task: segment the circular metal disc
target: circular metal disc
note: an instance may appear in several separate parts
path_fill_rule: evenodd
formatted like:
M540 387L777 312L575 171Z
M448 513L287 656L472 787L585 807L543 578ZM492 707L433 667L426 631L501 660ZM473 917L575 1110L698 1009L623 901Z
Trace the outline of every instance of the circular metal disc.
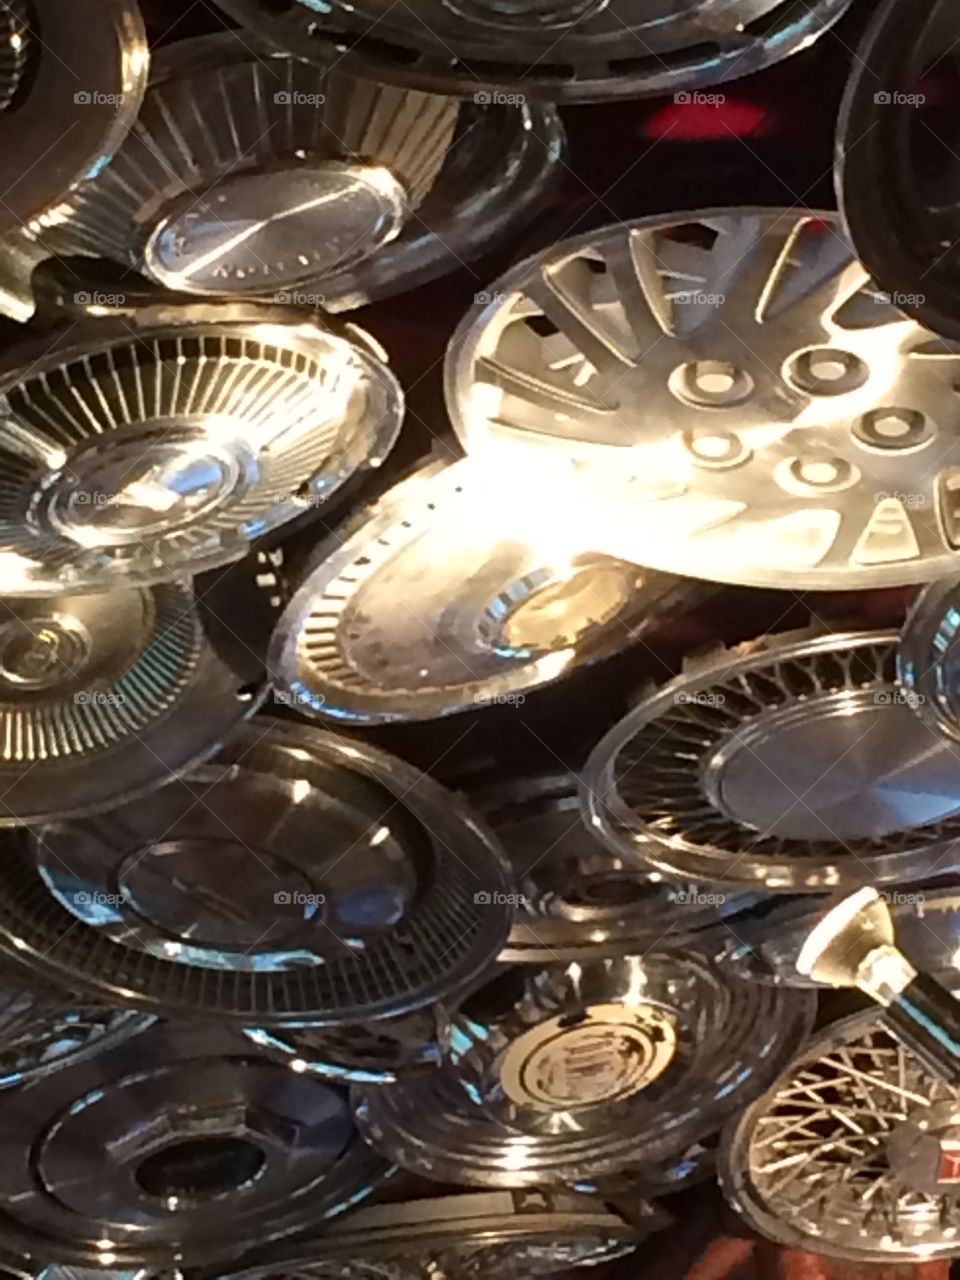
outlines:
M487 1186L528 1186L594 1177L677 1156L765 1087L810 1029L813 995L744 983L696 955L652 947L642 956L555 967L536 973L524 968L519 1003L493 988L473 999L455 1025L452 1062L433 1074L384 1089L356 1091L357 1117L368 1142L400 1165L437 1180ZM501 999L500 1011L479 1013L479 1000Z
M591 554L579 530L550 515L524 485L511 495L499 476L494 497L490 477L466 461L450 465L429 461L345 525L320 549L277 628L268 662L292 706L338 720L366 723L427 719L481 706L522 704L525 695L588 662L617 652L694 597L692 584L642 570L627 562Z
M571 773L531 777L469 797L507 850L524 900L501 960L513 963L546 963L642 950L649 944L668 940L673 946L682 938L702 938L703 931L717 927L726 916L742 911L755 900L750 894L719 892L716 888L667 880L658 872L615 857L599 842L583 820L576 779Z
M318 1241L272 1249L271 1265L258 1266L252 1256L244 1277L354 1275L336 1271L337 1262L348 1257L371 1270L386 1261L411 1268L417 1277L441 1273L466 1277L537 1274L608 1261L632 1251L641 1234L605 1206L599 1198L545 1189L527 1192L483 1192L388 1203L360 1209L332 1226Z
M327 65L317 66L265 46L250 36L228 32L170 45L158 54L137 126L109 167L75 195L68 212L41 235L48 252L91 255L126 264L172 289L199 295L260 295L281 303L308 300L335 311L355 307L454 268L534 207L559 169L564 134L552 109L462 103L453 98L397 88L341 74L333 50ZM484 173L483 191L477 191L477 173Z
M221 1264L255 1245L290 1234L335 1215L368 1193L385 1168L358 1140L345 1093L330 1085L292 1072L260 1056L244 1038L222 1030L157 1027L124 1044L0 1099L0 1178L4 1207L0 1219L0 1243L41 1261L112 1266Z
M897 660L898 676L910 691L915 709L931 730L946 736L956 743L960 741L960 613L960 577L928 585L920 594L908 615L901 634Z
M792 1248L858 1261L894 1263L960 1255L960 1202L957 1169L960 1146L960 1092L927 1074L920 1063L883 1027L878 1011L838 1021L803 1050L778 1081L729 1128L720 1159L721 1183L729 1200L756 1230Z
M703 660L641 703L596 746L584 774L583 802L596 833L614 853L675 875L784 893L829 892L871 883L904 881L935 873L960 834L960 751L925 727L895 679L896 633L864 632L765 638Z
M958 350L921 328L875 291L832 215L734 208L652 218L591 233L561 244L513 269L489 290L494 302L462 323L447 351L447 399L454 424L468 452L486 449L501 466L583 477L583 517L592 523L596 548L663 570L745 585L836 589L904 585L955 572L960 531L951 490L960 455L952 430Z
M54 990L38 991L10 984L6 975L0 993L0 1089L27 1084L48 1074L107 1051L147 1029L154 1022L151 1017L121 1009L91 1006Z
M69 327L57 342L14 351L0 377L0 409L5 419L0 447L0 501L6 514L0 548L0 560L9 594L40 596L167 581L238 560L256 538L323 501L359 467L379 465L394 441L402 418L403 395L394 377L360 340L337 335L318 320L280 308L210 303L148 307L117 319L81 322Z
M0 231L15 231L64 202L77 184L98 174L121 143L136 116L147 83L148 57L145 29L135 0L18 0L12 6L5 0L2 9L14 13L16 26L11 33L9 17L0 20L0 38L7 50L0 58L0 128L0 179L4 192L0 213ZM10 66L19 62L19 68L11 78Z
M214 761L151 796L100 818L45 827L34 838L30 857L12 846L0 865L0 946L11 958L90 992L171 1016L199 1016L254 1027L337 1025L404 1013L466 992L493 968L509 927L511 885L499 848L456 799L416 770L380 752L302 727L266 719L246 724Z
M449 1051L450 1022L441 1006L437 1004L402 1017L340 1027L280 1029L247 1028L244 1033L266 1052L287 1063L294 1070L330 1080L361 1084L381 1084L392 1083L413 1071L435 1069Z
M279 7L266 0L216 0L227 13L275 45L316 61L329 59L331 47L348 60L350 66L393 82L469 96L480 90L514 90L513 97L543 97L553 101L589 101L634 97L716 84L754 72L811 44L845 12L850 0L815 0L799 8L785 0L701 0L693 6L680 0L552 0L534 5L503 0L427 0L415 8L391 5L388 0L329 0L321 5L312 0L297 0Z
M872 22L854 58L838 126L836 177L841 208L857 251L877 282L903 310L936 331L960 340L960 218L957 207L960 166L957 159L955 122L958 104L956 44L960 29L955 5L948 0L886 0L877 6Z
M206 758L255 709L267 691L261 670L258 680L249 669L249 653L235 656L216 642L207 620L211 606L221 608L242 637L245 626L219 592L203 603L189 588L164 585L83 596L63 594L43 600L8 598L0 603L0 827L99 811L144 795ZM243 598L251 596L252 584L247 583Z

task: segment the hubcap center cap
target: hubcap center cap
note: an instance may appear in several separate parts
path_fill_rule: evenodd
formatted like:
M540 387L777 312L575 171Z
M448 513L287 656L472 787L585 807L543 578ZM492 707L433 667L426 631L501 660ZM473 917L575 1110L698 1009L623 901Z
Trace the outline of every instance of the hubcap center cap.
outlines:
M613 1004L588 1007L580 1018L556 1018L520 1036L505 1053L500 1072L501 1084L508 1098L517 1105L546 1110L575 1108L624 1099L643 1090L667 1068L675 1053L677 1036L675 1024L666 1014L648 1006L634 1008Z

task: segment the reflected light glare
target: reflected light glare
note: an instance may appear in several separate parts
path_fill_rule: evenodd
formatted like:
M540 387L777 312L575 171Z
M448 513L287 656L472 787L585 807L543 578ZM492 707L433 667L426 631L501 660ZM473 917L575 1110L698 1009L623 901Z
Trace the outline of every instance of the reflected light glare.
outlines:
M545 680L552 679L561 675L576 657L576 650L572 648L567 648L546 655L536 662L536 676Z
M390 837L390 828L386 826L381 826L370 839L369 843L371 847L375 847L381 844Z
M312 787L309 781L305 779L298 779L293 782L291 796L294 804L300 804L310 795Z
M502 389L491 384L478 381L470 387L463 405L463 412L467 428L473 430L484 428L499 417L504 395Z
M296 1073L300 1074L307 1070L307 1064L305 1060L298 1058L293 1058L290 1063L290 1069Z
M28 582L32 575L34 564L31 560L15 552L0 552L0 582L5 593L12 594L18 583Z
M527 1150L523 1146L515 1145L510 1147L500 1162L503 1167L510 1170L520 1171L526 1168L529 1162L529 1158Z

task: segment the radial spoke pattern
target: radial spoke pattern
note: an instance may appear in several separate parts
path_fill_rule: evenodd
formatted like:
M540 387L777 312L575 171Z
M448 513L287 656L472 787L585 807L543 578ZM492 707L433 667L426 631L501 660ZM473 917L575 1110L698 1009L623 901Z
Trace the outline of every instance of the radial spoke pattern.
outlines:
M460 108L455 99L392 88L312 66L291 57L259 55L231 34L216 40L187 41L165 52L132 133L109 167L93 182L84 185L73 200L70 218L51 227L43 237L51 250L99 255L140 267L148 233L176 198L189 195L198 212L186 229L208 241L210 248L236 234L236 216L245 214L242 193L243 176L287 164L305 175L333 159L388 169L405 191L409 212L418 206L437 179L453 140ZM297 254L310 254L314 245L288 245L287 262L272 273L273 287L298 279ZM228 194L200 204L205 192L229 181L235 185L240 202ZM219 269L234 289L243 289L243 278L232 277L228 257ZM254 282L262 288L272 282L254 271ZM275 190L285 181L279 172L273 178ZM157 192L164 194L164 205L157 209Z
M75 757L87 759L145 731L152 723L176 705L195 673L205 639L190 593L174 587L161 587L140 597L129 596L122 611L110 597L110 612L113 625L121 621L132 630L139 627L141 634L133 636L129 656L111 671L103 672L104 654L98 651L76 661L76 667L64 666L60 686L44 694L14 697L16 689L0 681L0 780L5 767L19 770L30 765L49 765ZM107 638L102 632L108 622L105 597L101 601L99 641L107 648ZM43 625L35 622L31 631L43 633Z
M343 341L317 329L309 339L276 326L272 343L245 330L195 323L170 334L147 335L47 365L10 384L5 401L10 423L0 444L0 548L23 569L25 595L46 578L87 588L114 575L149 582L237 560L253 539L309 507L314 483L326 494L391 443L398 424L398 390L384 369Z
M960 816L943 789L956 764L947 744L938 745L915 718L896 682L896 645L894 636L866 633L813 642L791 638L739 654L719 655L639 705L596 749L590 763L584 795L602 832L624 852L683 874L742 883L764 881L769 889L800 891L874 878L895 879L936 864L960 833ZM906 797L918 788L932 799L929 805L912 805ZM843 797L860 794L860 806L854 814Z
M907 1123L917 1124L937 1102L957 1103L960 1094L927 1074L915 1058L871 1019L858 1018L843 1025L810 1050L767 1096L751 1118L746 1155L750 1165L747 1201L792 1234L819 1241L850 1256L873 1254L892 1258L916 1249L919 1256L955 1250L960 1224L960 1204L954 1197L915 1190L890 1161L888 1145L892 1136Z
M960 452L946 426L956 413L960 350L910 320L871 284L833 217L744 210L702 215L693 222L657 220L608 229L560 246L513 270L496 285L497 303L464 323L448 351L451 410L465 445L559 453L582 464L600 506L617 510L601 548L664 569L749 584L839 587L910 583L948 570L960 541L956 493Z

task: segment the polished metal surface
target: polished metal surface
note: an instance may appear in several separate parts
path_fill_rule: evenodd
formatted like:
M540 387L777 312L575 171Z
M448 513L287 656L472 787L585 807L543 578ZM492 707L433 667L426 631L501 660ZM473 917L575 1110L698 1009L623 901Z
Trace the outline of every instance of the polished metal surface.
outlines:
M0 989L0 1089L25 1085L48 1074L108 1051L147 1029L154 1020L148 1016L116 1008L92 1006L69 996L66 992L41 988L36 990L10 983L9 976L5 974Z
M367 1140L391 1160L426 1177L471 1185L523 1187L592 1178L641 1165L659 1170L764 1089L809 1030L814 1010L810 992L782 992L743 982L691 952L652 947L643 955L535 970L521 969L474 997L455 1022L451 1062L431 1075L383 1089L357 1089L355 1095L358 1120Z
M324 1221L361 1199L387 1170L358 1140L344 1091L263 1059L243 1037L218 1029L157 1026L120 1046L0 1098L0 1184L4 1206L0 1216L0 1244L44 1261L118 1267L223 1264L244 1251Z
M727 1197L755 1230L788 1246L851 1260L893 1263L960 1255L960 1200L958 1196L957 1153L960 1149L960 1092L934 1078L882 1025L878 1011L836 1022L805 1048L775 1084L727 1132L720 1160L721 1182Z
M479 91L509 90L530 97L582 102L671 92L718 83L754 72L808 46L833 25L847 9L850 0L815 0L798 7L784 0L701 0L693 6L680 0L549 0L532 4L500 0L426 0L414 9L381 0L329 0L321 5L312 0L295 0L279 8L265 0L216 0L223 10L266 40L316 61L324 61L335 47L349 66L389 81L469 96Z
M12 5L5 0L0 25L0 42L6 48L0 59L0 180L4 194L0 210L0 232L20 236L44 217L56 218L76 185L100 172L123 141L139 107L147 82L148 56L145 28L135 0L15 0Z
M834 173L840 206L854 245L877 282L907 313L934 330L960 341L960 263L956 249L960 225L957 202L958 162L954 121L957 108L956 47L959 30L956 6L948 0L880 0L851 63L851 70L838 121Z
M960 454L947 425L952 420L957 350L907 318L869 283L834 215L733 208L654 217L569 240L509 271L488 290L493 302L465 319L447 348L447 403L466 451L484 451L495 464L569 479L575 470L583 479L580 503L594 530L595 549L667 571L743 585L835 589L912 584L956 571L957 530L951 489Z
M31 59L37 56L35 38L30 29L30 0L1 0L0 5L0 111L7 110L14 101L18 92L22 89Z
M634 861L613 857L583 821L577 781L573 774L557 773L531 777L469 795L470 800L487 821L509 855L523 899L502 958L504 962L547 964L560 960L580 960L639 951L651 943L703 942L705 930L717 930L722 940L730 935L720 926L726 917L744 910L756 899L747 893L719 893L715 887L666 880L658 871L638 868Z
M46 252L91 254L131 266L169 288L199 295L257 295L295 304L301 294L333 311L353 308L452 269L535 207L559 168L564 136L555 112L516 105L463 104L451 97L395 88L344 74L333 51L325 66L315 66L261 44L248 34L224 33L169 45L154 60L151 85L135 128L109 167L78 192L68 213L41 235ZM477 192L477 172L484 172L483 192Z
M288 1030L279 1029L247 1028L244 1033L265 1052L288 1064L296 1071L347 1084L391 1084L412 1072L433 1070L443 1061L450 1048L450 1022L442 1005L435 1005L404 1016L334 1028L300 1027Z
M199 1016L256 1028L338 1025L405 1013L465 993L494 967L509 928L511 882L496 842L449 793L411 767L375 749L282 721L255 718L231 738L217 758L157 793L102 817L38 829L26 853L12 845L0 865L0 950L24 964L106 998L173 1016Z
M188 587L164 585L85 596L62 594L41 600L6 597L0 604L0 826L13 826L102 810L141 797L212 754L257 706L267 692L263 676L248 668L249 653L237 656L214 642L215 609L244 633L223 594L215 590L203 602ZM236 583L234 591L249 597L255 585Z
M320 1277L356 1274L343 1266L361 1265L360 1275L379 1275L377 1268L388 1262L423 1280L438 1273L467 1277L522 1276L547 1273L579 1265L594 1265L630 1253L642 1238L641 1233L604 1205L601 1199L559 1190L546 1189L514 1192L504 1191L438 1196L366 1207L334 1224L320 1239L274 1250L271 1264L258 1267L253 1258L242 1260L253 1264L243 1272L245 1280L275 1274Z
M400 430L403 391L361 334L341 335L301 310L241 303L159 303L107 319L81 322L8 353L0 379L0 401L5 419L0 436L0 502L5 513L0 556L7 592L30 597L168 581L228 563L244 555L253 540L326 500L358 468L379 465Z
M960 578L953 577L927 586L914 601L902 629L897 657L898 677L912 693L915 710L934 733L944 735L956 743L960 743L960 611Z
M695 587L668 576L649 573L627 562L592 554L583 532L535 498L523 477L496 476L497 498L491 501L491 477L466 460L449 465L430 460L335 532L316 554L276 631L268 665L299 710L337 720L370 723L427 719L481 706L522 705L525 694L630 644L697 597Z
M896 633L885 632L772 635L704 658L635 707L595 748L584 774L583 802L597 836L617 855L670 874L782 893L828 892L860 885L914 879L948 865L960 835L960 750L932 733L915 713L910 696L896 682Z
M330 160L312 174L293 167L223 179L199 202L191 191L154 227L143 254L146 273L170 288L199 293L262 291L302 283L301 272L322 275L370 256L398 235L404 221L405 191L389 169Z
M820 986L816 980L799 974L796 966L800 951L823 910L822 898L813 897L779 900L773 899L729 922L726 935L719 935L719 951L743 976L755 981L797 986ZM902 950L920 970L943 976L960 967L960 891L946 875L943 883L915 883L889 889L880 894L892 909ZM937 873L947 873L951 869L941 864Z

